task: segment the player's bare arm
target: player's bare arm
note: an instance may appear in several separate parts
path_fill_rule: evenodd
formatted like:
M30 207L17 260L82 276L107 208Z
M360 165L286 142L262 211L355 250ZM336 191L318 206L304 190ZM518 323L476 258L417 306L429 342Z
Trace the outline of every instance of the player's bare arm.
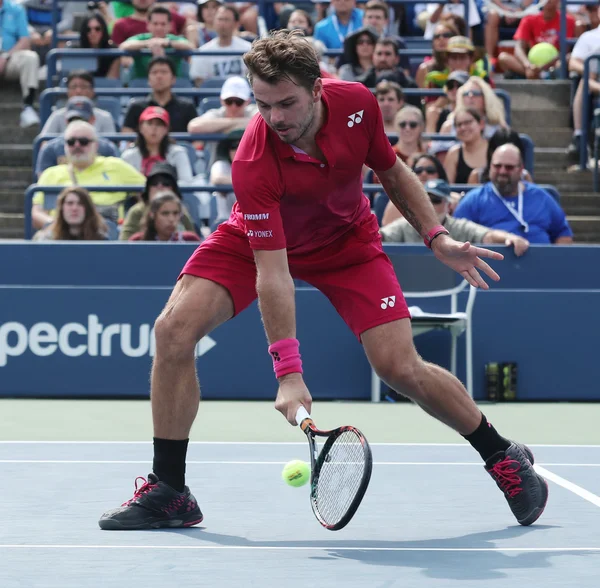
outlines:
M387 171L376 171L379 178L389 198L407 220L419 233L425 239L431 229L439 225L439 221L428 196L419 180L414 174L404 163L397 159L396 163ZM497 252L456 241L446 234L438 234L431 244L432 250L438 259L456 271L468 281L473 286L488 289L488 285L479 273L479 269L493 280L498 281L500 277L482 258L487 258L499 260L503 259L503 255Z
M271 251L255 250L254 253L257 270L257 279L256 286L259 307L267 337L270 344L287 339L296 339L295 304L295 288L289 269L286 249ZM275 406L293 426L296 422L295 418L298 407L302 403L310 413L312 400L301 373L290 373L279 378L279 389Z

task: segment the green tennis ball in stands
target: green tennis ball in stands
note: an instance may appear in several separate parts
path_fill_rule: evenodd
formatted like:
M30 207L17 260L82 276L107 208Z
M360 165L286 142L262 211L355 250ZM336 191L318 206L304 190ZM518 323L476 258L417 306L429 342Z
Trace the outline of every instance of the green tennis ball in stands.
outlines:
M535 45L531 48L528 54L528 59L533 65L541 67L545 66L546 64L555 59L558 55L558 51L551 43L543 42Z
M310 478L310 467L306 462L299 460L294 460L287 463L284 467L282 473L282 479L289 485L295 487L300 487L306 484Z

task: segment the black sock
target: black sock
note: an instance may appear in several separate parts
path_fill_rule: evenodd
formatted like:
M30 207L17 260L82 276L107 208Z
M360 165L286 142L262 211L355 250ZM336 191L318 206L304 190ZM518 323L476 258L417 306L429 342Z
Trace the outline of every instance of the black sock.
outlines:
M154 450L153 471L159 479L167 484L179 492L183 491L185 484L185 478L186 456L189 439L181 440L174 440L154 438Z
M34 88L30 88L27 97L25 97L24 102L25 106L33 106L35 97L35 90Z
M468 435L463 436L481 456L483 460L487 462L494 455L499 452L503 452L510 446L511 442L501 436L491 424L487 420L482 412L482 419L480 424L474 432Z

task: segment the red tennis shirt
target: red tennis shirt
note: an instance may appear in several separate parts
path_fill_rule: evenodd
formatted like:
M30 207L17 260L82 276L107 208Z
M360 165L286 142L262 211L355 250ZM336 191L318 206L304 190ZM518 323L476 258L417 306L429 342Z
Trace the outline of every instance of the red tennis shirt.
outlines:
M254 117L245 132L235 157L232 168L232 182L237 200L228 223L246 233L251 248L258 250L275 250L287 248L289 255L304 254L324 247L363 221L371 214L369 201L362 191L362 164L379 171L386 171L394 165L396 156L384 131L380 108L374 95L362 84L323 78L323 101L326 114L325 122L316 135L316 142L328 162L323 163L282 141L268 126L259 114Z

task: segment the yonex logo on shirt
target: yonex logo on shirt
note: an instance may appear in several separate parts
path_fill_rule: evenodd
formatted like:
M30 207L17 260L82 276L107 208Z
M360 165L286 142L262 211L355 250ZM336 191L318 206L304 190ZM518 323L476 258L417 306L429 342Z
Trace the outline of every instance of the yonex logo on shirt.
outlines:
M349 120L347 124L349 126L348 127L352 128L355 124L359 124L362 122L363 118L364 110L362 110L358 112L348 116Z
M269 238L273 237L273 230L257 231L249 230L247 233L248 238L249 237L264 238Z
M395 305L396 298L395 296L391 296L389 297L385 297L380 300L382 300L381 307L382 309L386 309L389 307L394 307Z

